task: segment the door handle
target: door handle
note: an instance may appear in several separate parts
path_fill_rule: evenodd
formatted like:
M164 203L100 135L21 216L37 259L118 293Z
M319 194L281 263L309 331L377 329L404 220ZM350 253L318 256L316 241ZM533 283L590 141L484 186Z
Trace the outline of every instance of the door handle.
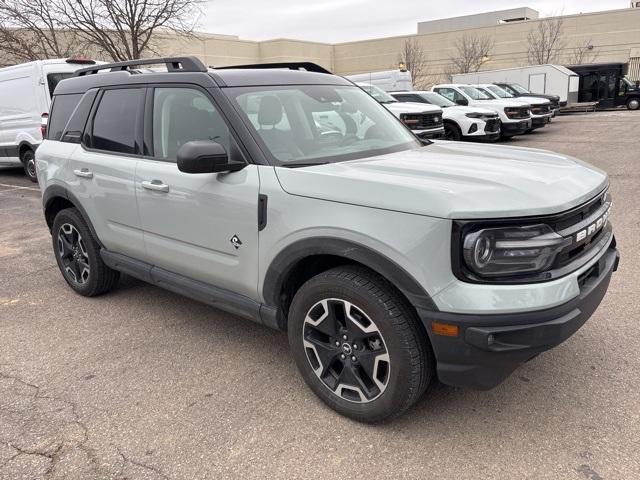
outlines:
M141 182L142 187L148 190L163 192L169 192L169 185L162 183L162 181L158 180L154 180L152 181L145 181Z
M89 179L93 178L93 173L86 168L81 168L83 169L76 169L73 171L76 176L84 178L89 178Z

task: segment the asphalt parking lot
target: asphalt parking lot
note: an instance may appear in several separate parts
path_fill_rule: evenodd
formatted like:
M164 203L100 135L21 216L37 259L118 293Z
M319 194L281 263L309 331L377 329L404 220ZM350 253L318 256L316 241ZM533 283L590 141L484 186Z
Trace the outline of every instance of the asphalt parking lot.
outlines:
M336 415L317 399L297 375L284 335L132 279L125 279L114 292L91 300L74 294L67 286L55 265L50 237L41 212L39 190L17 169L0 169L0 478L10 480L43 478L72 479L376 478L381 479L640 479L640 219L640 112L619 111L559 117L544 131L515 139L508 144L549 149L589 161L610 173L614 205L613 221L622 259L603 304L583 328L563 345L532 360L496 389L484 393L436 385L413 410L391 424L364 426Z

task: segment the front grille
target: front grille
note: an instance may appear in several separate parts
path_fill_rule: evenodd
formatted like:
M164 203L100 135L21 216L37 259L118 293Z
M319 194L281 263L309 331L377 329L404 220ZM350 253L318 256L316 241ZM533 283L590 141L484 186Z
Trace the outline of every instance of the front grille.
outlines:
M531 112L536 115L542 115L550 113L550 105L546 104L539 104L535 105L532 105Z
M438 113L422 113L420 114L403 114L401 118L403 122L413 130L419 130L443 127L443 121L442 114Z
M496 118L492 119L488 119L486 122L485 128L485 132L493 133L499 131L500 127L500 122L499 118Z
M579 207L561 215L549 222L553 229L565 238L570 239L570 243L559 253L552 268L561 268L582 256L588 254L598 243L603 237L611 232L611 227L606 218L598 223L599 219L609 212L612 203L610 194L606 191ZM577 235L581 232L587 232L584 239L579 240ZM589 233L590 228L594 229Z
M530 115L529 114L529 107L506 107L505 110L505 114L511 119L528 119Z

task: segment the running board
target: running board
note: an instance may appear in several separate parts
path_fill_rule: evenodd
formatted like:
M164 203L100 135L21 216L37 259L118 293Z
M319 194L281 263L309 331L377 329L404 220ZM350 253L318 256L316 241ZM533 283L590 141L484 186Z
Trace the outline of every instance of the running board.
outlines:
M111 268L151 284L195 300L275 329L280 329L272 308L257 302L243 295L213 286L206 283L183 276L121 254L111 252L103 248L100 253L105 264Z

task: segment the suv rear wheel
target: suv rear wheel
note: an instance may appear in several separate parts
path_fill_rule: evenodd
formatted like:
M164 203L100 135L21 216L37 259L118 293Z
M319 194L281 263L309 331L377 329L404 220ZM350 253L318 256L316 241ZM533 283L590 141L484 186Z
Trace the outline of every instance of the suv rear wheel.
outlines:
M324 402L339 413L359 421L379 422L400 414L413 405L426 389L433 375L434 360L428 339L421 330L416 317L404 300L387 281L367 269L356 267L339 267L320 274L305 283L295 295L289 313L288 331L289 341L295 361L306 383Z
M116 285L119 278L119 273L105 265L99 253L100 247L78 210L74 208L61 210L55 217L52 230L53 247L57 263L65 279L74 291L84 296L95 296L109 291Z
M21 152L20 157L25 173L30 180L35 183L37 180L36 170L35 163L35 152L28 147Z

